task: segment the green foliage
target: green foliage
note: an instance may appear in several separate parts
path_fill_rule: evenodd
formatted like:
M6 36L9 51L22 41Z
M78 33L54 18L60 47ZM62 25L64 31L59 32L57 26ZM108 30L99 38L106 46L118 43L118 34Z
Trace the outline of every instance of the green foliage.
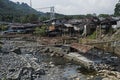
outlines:
M120 3L117 3L114 10L114 15L116 16L120 16Z
M34 14L31 14L21 17L21 22L24 23L31 23L37 21L38 21L38 16Z
M93 16L93 14L87 14L86 17L88 18Z
M100 17L106 18L111 16L107 14L106 14L99 14L99 18Z
M15 21L16 22L20 22L20 18L23 16L36 14L37 15L41 14L43 13L39 12L32 8L28 5L26 3L22 3L20 4L19 2L15 3L9 0L0 0L0 20L3 21L11 22Z
M0 31L4 31L7 30L7 26L5 25L0 25Z
M41 26L43 27L36 27L35 32L34 33L38 35L43 36L45 35L47 26L45 25Z
M70 15L64 16L65 18L70 19L80 19L89 18L95 16L97 16L96 13L94 13L92 14L80 15Z
M3 78L1 79L3 80L7 80L7 78L5 77Z
M64 16L64 18L71 19L81 19L85 18L85 15L67 15L69 16Z
M23 22L23 23L36 21L36 17L37 18L40 18L38 19L42 21L50 19L50 13L44 13L37 11L29 6L29 5L25 3L21 3L17 2L15 3L9 0L0 0L0 21L15 22ZM64 15L55 13L55 17L58 18L63 18ZM33 16L34 14L34 18ZM37 17L36 16L37 14Z
M93 32L93 34L86 36L90 39L96 39L96 32L97 31Z
M49 17L41 16L39 18L40 21L44 21L49 19Z

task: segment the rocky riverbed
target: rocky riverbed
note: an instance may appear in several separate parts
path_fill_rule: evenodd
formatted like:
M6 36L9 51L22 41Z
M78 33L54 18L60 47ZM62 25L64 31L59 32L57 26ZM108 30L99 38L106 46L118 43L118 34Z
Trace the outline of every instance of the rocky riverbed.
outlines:
M41 45L37 42L24 41L10 40L2 40L3 43L2 48L0 54L0 80L103 80L101 79L106 80L118 80L120 79L119 72L115 71L100 70L98 73L90 74L83 74L84 71L78 69L82 67L78 64L76 64L61 57L51 57L55 54L50 54L50 52L53 53L52 51L48 51L48 47L33 47L35 48L30 47L26 47L20 48L20 52L18 49L18 52L14 51L16 49L21 46L32 46Z
M79 67L79 65L72 64L62 59L54 58L49 56L48 54L42 52L46 50L44 47L43 49L37 48L21 48L21 54L16 53L11 50L18 48L16 47L21 46L34 46L38 44L35 42L20 41L16 41L6 40L8 41L3 41L4 45L2 46L2 50L0 54L0 79L15 80L72 80L76 78L78 79L79 78L85 80L86 80L87 77L86 76L81 74L82 73L77 73L77 67Z

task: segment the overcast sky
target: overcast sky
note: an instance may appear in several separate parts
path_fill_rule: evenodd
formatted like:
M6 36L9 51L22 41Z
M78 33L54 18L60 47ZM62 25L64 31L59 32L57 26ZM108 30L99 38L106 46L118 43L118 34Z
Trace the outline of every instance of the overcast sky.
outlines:
M55 12L69 15L81 14L85 14L92 13L90 14L94 13L101 14L101 13L106 14L112 14L114 13L114 9L116 4L118 1L119 0L32 0L32 7L36 9L37 8L41 8L46 7L55 6ZM20 2L24 2L30 4L30 0L12 0L10 1L18 2L16 1ZM47 10L40 10L43 11L49 11L49 9L45 9Z

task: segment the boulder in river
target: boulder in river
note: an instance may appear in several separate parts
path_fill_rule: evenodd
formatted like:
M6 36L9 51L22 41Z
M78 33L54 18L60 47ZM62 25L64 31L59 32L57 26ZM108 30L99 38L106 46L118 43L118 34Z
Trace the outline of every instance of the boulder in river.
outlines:
M18 46L17 48L11 50L11 52L13 52L17 54L21 54L21 50Z
M41 69L34 72L36 73L34 74L39 75L45 75L45 70Z

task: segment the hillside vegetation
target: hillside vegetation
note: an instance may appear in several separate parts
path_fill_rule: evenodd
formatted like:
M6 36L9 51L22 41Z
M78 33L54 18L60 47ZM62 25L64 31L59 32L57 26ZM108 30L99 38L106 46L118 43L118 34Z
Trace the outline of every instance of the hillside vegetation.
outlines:
M0 0L0 21L4 21L11 22L15 21L16 22L28 22L30 21L25 21L26 19L26 17L28 17L32 15L38 16L37 17L41 20L45 20L50 19L50 13L48 12L49 13L44 13L36 10L30 7L28 4L24 3L20 3L18 2L16 3L9 0ZM55 17L58 18L64 17L64 15L55 13ZM22 20L24 21L21 21Z
M21 15L32 14L30 13L35 14L39 14L39 12L38 12L32 8L30 7L28 7L30 6L25 3L21 3L21 5L19 2L15 3L9 0L0 0L0 15L9 15L10 14L14 16L15 15L16 16L17 14L17 16Z
M39 15L43 13L41 12L39 12L32 8L27 4L26 3L22 3L20 4L19 2L15 3L9 0L0 0L0 21L6 21L11 22L12 20L16 21L22 16L28 15L31 14Z

